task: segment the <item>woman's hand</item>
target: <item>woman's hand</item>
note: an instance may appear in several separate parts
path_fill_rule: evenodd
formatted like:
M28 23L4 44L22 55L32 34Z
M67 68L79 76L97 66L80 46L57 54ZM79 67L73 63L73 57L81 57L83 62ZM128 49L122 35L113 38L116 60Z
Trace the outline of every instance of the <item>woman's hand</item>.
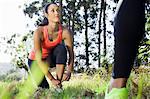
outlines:
M62 81L69 81L71 76L71 72L66 72L68 73L64 73L63 76Z
M61 82L59 80L53 79L51 81L54 86L57 86L61 84Z

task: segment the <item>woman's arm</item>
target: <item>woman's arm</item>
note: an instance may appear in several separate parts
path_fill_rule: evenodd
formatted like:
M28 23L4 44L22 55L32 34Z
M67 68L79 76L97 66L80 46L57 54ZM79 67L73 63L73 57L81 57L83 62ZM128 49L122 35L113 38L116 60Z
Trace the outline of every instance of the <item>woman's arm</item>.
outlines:
M38 65L44 74L48 76L47 77L52 81L55 80L51 73L48 71L48 64L47 63L42 61L42 50L41 43L43 35L42 32L42 27L39 27L34 33L34 43L35 57L38 64ZM57 84L56 85L59 83L55 82L57 83L53 83L54 85Z
M63 33L63 38L66 46L69 53L69 56L68 67L67 71L71 73L73 70L74 58L73 45L73 37L70 31L66 28L64 28Z
M35 29L34 36L34 46L35 54L35 58L40 68L44 74L47 74L48 72L48 65L47 64L43 64L42 59L41 61L42 57L42 49L41 45L42 37L42 30L41 32L42 28L39 27L36 31Z

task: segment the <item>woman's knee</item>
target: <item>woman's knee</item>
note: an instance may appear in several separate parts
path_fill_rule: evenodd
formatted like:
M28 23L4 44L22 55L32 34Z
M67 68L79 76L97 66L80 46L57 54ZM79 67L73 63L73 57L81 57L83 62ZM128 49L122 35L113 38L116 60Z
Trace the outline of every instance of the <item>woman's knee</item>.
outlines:
M67 55L67 50L65 45L64 44L60 44L56 46L55 51L57 54L66 55Z
M54 51L53 55L54 54L56 58L56 64L66 64L67 58L67 50L65 46L66 45L60 44L58 45L57 46L54 50Z

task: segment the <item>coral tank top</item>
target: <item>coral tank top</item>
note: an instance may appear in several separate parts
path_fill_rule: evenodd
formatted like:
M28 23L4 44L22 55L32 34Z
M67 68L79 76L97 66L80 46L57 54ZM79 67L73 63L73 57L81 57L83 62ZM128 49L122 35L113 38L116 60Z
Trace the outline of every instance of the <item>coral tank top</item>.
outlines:
M59 29L57 38L55 39L57 40L51 41L49 40L48 29L48 27L46 26L44 26L43 31L43 41L41 42L42 48L42 59L43 59L47 58L48 54L50 54L53 48L55 48L58 44L62 43L62 27L63 26L59 25ZM35 51L33 48L29 54L29 59L34 60L35 60Z

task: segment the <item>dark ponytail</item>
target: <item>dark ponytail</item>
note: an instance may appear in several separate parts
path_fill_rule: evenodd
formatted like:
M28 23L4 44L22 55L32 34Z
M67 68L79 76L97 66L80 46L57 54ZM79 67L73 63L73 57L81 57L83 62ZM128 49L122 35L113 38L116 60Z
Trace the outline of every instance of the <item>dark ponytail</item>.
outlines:
M49 24L47 23L49 23L47 18L45 16L43 20L41 23L41 24L38 25L40 26L44 26Z
M47 23L49 23L47 18L45 16L43 20L41 23L41 24L38 25L40 26L44 26L49 24ZM47 3L44 8L44 12L47 13L48 13L48 8L51 4L55 4L58 5L54 2L50 2L52 3Z

